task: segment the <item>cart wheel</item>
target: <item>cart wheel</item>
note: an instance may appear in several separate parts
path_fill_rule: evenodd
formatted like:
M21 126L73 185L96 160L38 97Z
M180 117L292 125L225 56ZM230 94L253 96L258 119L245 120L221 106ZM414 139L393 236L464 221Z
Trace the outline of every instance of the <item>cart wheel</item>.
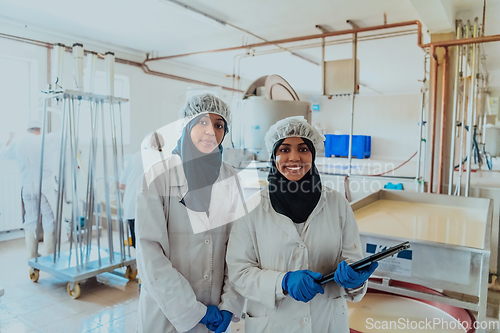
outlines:
M69 296L74 299L76 299L80 296L81 292L80 284L81 283L77 282L73 284L73 289L72 287L72 283L68 283L67 287L67 291Z
M126 277L129 281L133 281L136 280L137 274L138 273L137 269L133 270L132 270L131 266L127 266L127 269L125 275L125 279Z
M39 270L35 268L30 267L30 271L29 272L30 278L32 282L37 282L39 279Z

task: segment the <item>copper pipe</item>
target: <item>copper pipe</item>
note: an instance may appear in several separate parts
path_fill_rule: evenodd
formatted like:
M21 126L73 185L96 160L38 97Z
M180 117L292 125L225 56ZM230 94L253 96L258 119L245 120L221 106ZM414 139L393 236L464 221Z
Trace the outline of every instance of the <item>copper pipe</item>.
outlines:
M431 156L430 169L430 173L429 182L427 190L428 193L432 193L433 187L434 165L435 146L436 124L437 93L437 82L438 64L438 60L436 54L436 48L432 45L430 50L432 65L431 73L432 77L431 86L431 114L430 118L431 122L431 139L430 146L431 150L430 154Z
M434 42L426 44L423 44L421 47L423 48L435 46L433 47L445 47L461 45L470 44L477 44L500 41L500 35L492 35L490 36L485 36L481 37L469 38L457 40L453 40Z
M438 170L437 191L438 194L442 193L442 189L443 173L444 165L443 161L444 157L444 151L445 121L445 117L447 106L447 102L448 72L448 49L444 47L444 51L442 67L442 81L441 104L441 129L440 133L439 156L439 160L438 164L439 166Z
M415 35L417 34L416 30L405 30L392 33L385 33L375 34L368 36L362 37L358 37L358 43L365 41L369 41L400 37L404 36ZM304 44L298 46L288 47L287 50L301 50L322 47L322 41L317 43ZM352 38L344 38L325 42L325 46L330 46L346 44L352 44ZM273 54L284 52L286 50L278 49L271 50L257 52L253 52L251 56L257 56Z
M437 59L435 53L436 47L445 47L462 45L486 43L500 41L500 35L491 35L493 36L488 36L468 38L458 40L454 40L434 42L422 45L420 46L423 48L430 47L433 60L432 67L432 72L434 76L432 80L430 89L432 93L431 108L431 118L432 122L431 127L431 154L430 175L428 192L432 194L434 168L435 140L436 129L435 124L437 101ZM440 148L440 163L438 166L438 193L440 193L440 188L441 184L439 180L440 176L439 173L442 169L441 162L441 155L442 145ZM444 130L444 123L442 123L441 136ZM446 94L444 90L442 94Z
M218 87L221 85L218 85L206 82L183 77L152 70L145 64L143 63L128 60L119 58L115 58L115 62L141 68L146 74L157 76L169 79L185 82L201 85L214 87ZM222 86L222 89L237 92L244 92L241 90Z
M142 68L144 73L161 77L169 79L181 81L200 85L214 87L220 87L225 90L237 92L244 92L244 91L219 85L206 82L183 77L169 74L157 71L150 70L146 63L135 63L134 61L133 65ZM118 62L123 59L117 59L114 61ZM132 65L132 62L126 61L128 64Z
M346 30L340 31L336 31L320 34L303 36L272 41L265 42L246 45L213 50L200 51L182 54L159 57L146 59L144 62L169 59L183 57L192 55L230 51L254 48L266 46L296 42L314 39L319 39L328 37L372 31L413 25L417 25L418 30L417 41L418 46L422 47L422 31L420 21L416 20L412 21L408 21L390 24Z
M169 79L201 85L208 86L218 87L220 85L213 84L206 82L183 77L155 71L150 70L146 65L142 63L119 58L115 58L115 62L141 68L144 72L146 74L157 76ZM49 53L51 48L53 48L53 44L37 40L11 35L0 33L0 38L3 38L47 48ZM240 90L222 86L222 89L231 91L240 92L244 91ZM72 52L72 47L67 47L65 52ZM99 58L103 60L103 55L98 54ZM90 51L85 50L85 54L89 53ZM49 72L47 72L49 76L49 81L50 79Z
M161 72L152 70L144 63L137 62L119 58L115 58L115 62L118 63L124 64L141 68L144 72L146 74L152 75L169 79L190 83L206 86L215 87L220 87L225 90L237 92L245 92L240 90L206 82L183 77Z
M1 33L0 32L0 37L11 40L23 42L25 43L34 45L44 47L51 49L53 48L52 43L49 43L37 40L25 38L7 34Z

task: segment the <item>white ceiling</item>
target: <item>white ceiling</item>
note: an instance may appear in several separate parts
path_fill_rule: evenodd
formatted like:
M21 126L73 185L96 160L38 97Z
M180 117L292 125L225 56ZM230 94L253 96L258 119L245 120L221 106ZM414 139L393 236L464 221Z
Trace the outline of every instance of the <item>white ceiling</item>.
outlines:
M228 26L221 28L211 25L188 14L177 6L156 0L88 0L73 6L63 0L0 0L0 15L33 27L71 36L95 40L143 52L152 52L158 55L168 55L227 47L260 41ZM333 30L350 29L346 19L354 20L361 27L383 24L384 12L389 23L420 19L432 30L432 21L414 7L411 0L249 0L180 0L190 6L269 40L273 40L320 33L314 25L326 25ZM420 89L423 72L423 52L416 45L416 34L388 39L360 42L358 53L361 65L360 79L363 84L384 94L417 93ZM277 73L286 78L296 90L306 93L320 94L320 67L285 52L241 59L240 76L251 81L262 75ZM202 67L232 75L234 56L243 52L229 52L186 57L175 60L193 66ZM428 12L432 12L434 3L451 5L460 12L468 11L473 15L482 10L482 0L432 0ZM486 34L500 34L499 21L496 17L500 11L500 0L488 0ZM344 44L327 47L326 60L351 58L351 44ZM318 63L321 59L320 48L296 51ZM492 73L499 66L497 61L489 66ZM375 91L361 87L361 93L375 93ZM492 47L500 47L499 43Z

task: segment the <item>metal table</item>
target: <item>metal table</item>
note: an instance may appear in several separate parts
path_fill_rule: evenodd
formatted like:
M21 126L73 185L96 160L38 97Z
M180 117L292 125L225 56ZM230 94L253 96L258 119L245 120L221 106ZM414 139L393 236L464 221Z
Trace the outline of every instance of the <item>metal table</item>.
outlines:
M350 204L354 212L358 217L367 207L375 205L380 201L387 200L404 203L416 203L450 210L460 208L478 210L482 212L477 218L483 220L485 229L481 232L482 246L475 247L455 244L456 240L432 241L425 238L432 234L432 230L424 237L414 230L418 230L418 222L413 231L408 228L401 228L400 236L393 226L385 228L378 226L374 229L370 222L369 216L365 216L363 221L358 221L361 241L365 254L382 251L385 247L409 240L412 248L403 252L394 257L382 262L374 274L374 279L369 280L369 288L406 296L437 302L478 312L478 321L486 321L490 251L490 238L493 215L493 202L489 199L462 197L404 191L381 190ZM390 284L392 280L407 282L424 286L433 289L444 290L449 296L441 296L394 286ZM467 241L467 231L463 240L464 244L479 244ZM413 237L407 236L413 232ZM377 221L375 215L372 220ZM449 230L453 231L453 224Z

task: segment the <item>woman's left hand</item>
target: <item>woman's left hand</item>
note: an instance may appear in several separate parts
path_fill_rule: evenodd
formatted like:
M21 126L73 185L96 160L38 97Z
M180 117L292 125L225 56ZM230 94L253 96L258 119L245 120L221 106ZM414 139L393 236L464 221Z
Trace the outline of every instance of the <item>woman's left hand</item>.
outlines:
M335 282L343 287L347 289L351 289L360 287L371 275L375 271L378 266L378 262L373 262L371 265L364 269L359 271L355 271L343 260L342 262L338 264L334 277Z
M221 314L223 318L222 322L218 327L215 332L216 333L221 333L226 332L227 329L230 323L233 316L234 315L230 312L222 309Z

